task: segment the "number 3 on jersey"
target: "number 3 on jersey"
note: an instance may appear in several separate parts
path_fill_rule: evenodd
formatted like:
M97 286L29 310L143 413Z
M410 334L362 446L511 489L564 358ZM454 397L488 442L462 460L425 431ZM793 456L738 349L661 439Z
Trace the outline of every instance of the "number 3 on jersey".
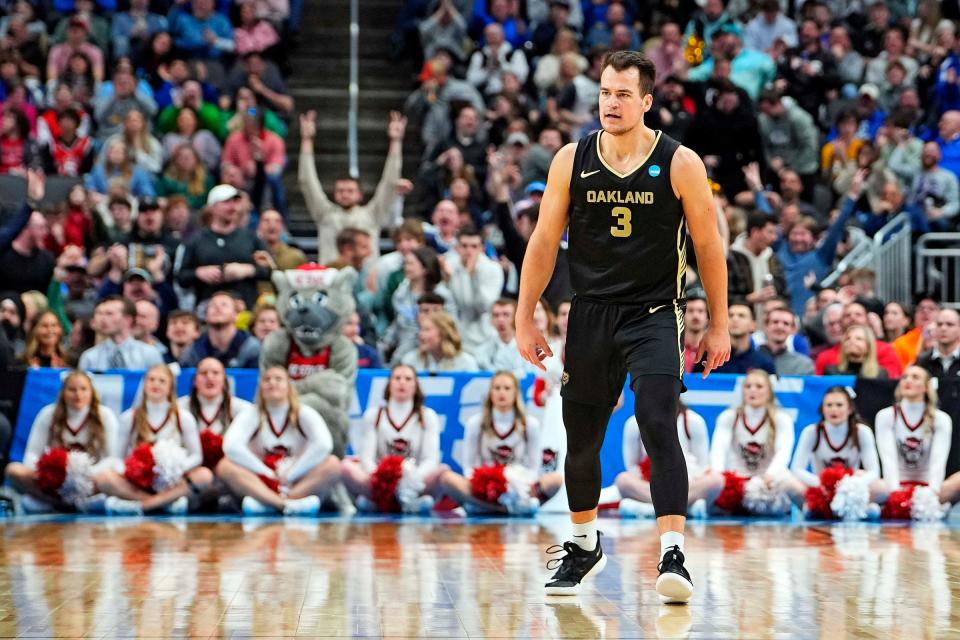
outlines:
M631 222L632 216L631 208L619 206L612 208L611 215L616 217L617 226L610 227L611 236L619 238L625 238L630 236L632 232L632 226Z

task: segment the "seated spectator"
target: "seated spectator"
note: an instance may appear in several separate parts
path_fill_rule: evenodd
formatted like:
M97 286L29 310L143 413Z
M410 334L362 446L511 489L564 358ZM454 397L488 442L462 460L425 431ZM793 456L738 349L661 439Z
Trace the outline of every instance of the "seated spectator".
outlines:
M162 145L164 158L168 161L172 158L176 149L182 145L187 144L193 148L208 171L214 171L218 169L222 150L221 144L214 134L208 130L199 128L198 113L192 107L183 107L178 110L175 125L177 129L164 135Z
M228 164L239 167L247 181L247 190L249 194L258 175L262 171L271 193L271 200L275 209L287 218L287 206L285 193L282 182L282 176L286 163L286 151L283 139L264 128L264 114L255 108L243 115L243 128L230 134L225 143L221 160L221 168ZM254 206L259 209L262 202L253 202Z
M104 298L97 304L94 314L94 325L98 334L105 338L102 342L86 351L80 356L79 368L87 370L130 369L145 369L164 362L157 348L133 339L131 333L136 314L136 309L133 301L115 295Z
M490 320L491 306L500 296L504 282L504 273L501 265L483 254L483 236L476 228L469 226L458 231L456 251L445 258L448 272L447 283L457 310L456 319L464 348L473 353L496 338Z
M934 297L922 292L916 295L914 302L913 328L895 340L892 345L902 367L908 366L914 362L917 357L924 349L922 345L924 334L931 323L935 321L937 315L941 308L939 301Z
M885 183L882 187L878 199L875 205L864 210L860 209L856 213L856 218L867 237L872 237L885 225L902 213L906 214L909 218L912 228L925 231L927 223L924 213L919 207L907 204L903 189L896 180Z
M338 253L336 259L326 264L327 268L343 269L349 267L354 269L361 274L360 281L364 279L361 272L365 263L371 254L371 239L368 233L361 230L348 227L342 230L336 238L336 245Z
M407 120L397 112L391 112L387 130L390 142L384 169L374 195L366 205L361 205L363 195L358 179L351 177L344 177L335 181L333 203L327 197L317 175L314 154L314 138L316 134L316 113L311 111L300 116L301 143L299 159L298 180L308 210L317 226L318 242L318 262L324 264L334 259L336 255L335 240L337 233L347 226L365 230L374 238L379 238L382 227L389 226L397 197L396 188L401 175L403 137L406 129ZM372 247L374 256L379 255L379 245L375 242Z
M126 145L120 140L115 140L109 146L105 147L102 158L90 173L85 176L85 185L88 190L105 195L108 191L108 180L119 177L128 187L131 194L138 198L155 198L157 194L150 174L138 166L129 155Z
M886 370L887 377L894 379L900 377L902 368L893 347L887 343L876 339L874 333L875 351L880 366ZM850 328L854 326L870 327L870 320L866 308L859 302L853 301L843 306L841 322L845 337ZM823 375L828 366L835 365L839 362L839 356L842 346L842 338L841 342L823 351L815 359L815 369L816 375Z
M63 43L67 38L67 33L72 21L81 19L87 26L89 40L103 51L107 51L110 45L110 19L103 17L96 12L94 0L75 0L73 10L58 21L51 37L54 44Z
M286 24L289 18L293 22L293 18L297 17L291 11L291 2L288 0L242 0L252 4L255 9L255 13L257 17L278 25Z
M912 326L912 318L906 306L902 303L895 301L886 304L883 310L882 321L884 332L884 341L895 345L895 341L909 331Z
M132 332L133 337L137 340L155 347L162 355L165 363L170 361L167 347L160 341L156 335L160 327L160 312L156 304L149 300L140 300L135 303L136 311L136 317Z
M281 328L282 324L278 310L273 304L260 304L256 305L250 317L250 333L262 343L270 333Z
M520 355L516 345L514 319L516 311L516 301L508 298L502 298L493 303L490 313L490 322L496 337L479 346L473 353L480 369L487 371L510 370L522 378L526 373L528 368L527 364Z
M916 176L909 190L909 204L922 210L924 224L912 230L922 233L930 231L949 231L955 226L960 208L960 186L956 175L940 166L941 152L938 143L930 141L924 144L921 157L921 170Z
M125 114L122 131L108 138L104 143L104 148L109 148L113 142L120 141L126 146L128 154L133 160L137 166L152 174L160 174L163 164L163 151L160 142L151 134L150 125L143 113L133 108Z
M450 199L440 200L434 208L431 217L431 224L425 229L427 233L427 243L439 253L444 254L455 248L457 243L457 234L461 226L461 221L458 208Z
M189 204L184 196L171 196L166 198L166 203L163 209L164 226L172 236L182 243L191 237L196 231L196 222L191 213Z
M857 85L862 81L865 65L864 59L859 52L855 50L851 41L848 28L842 24L835 24L830 29L827 45L836 62L837 73L841 84L850 84Z
M169 348L167 355L169 362L178 362L186 353L200 334L200 322L191 311L181 310L173 310L166 316L166 335Z
M660 26L659 41L655 46L650 46L653 42L648 43L645 52L654 64L656 68L656 86L660 87L664 82L666 78L675 77L682 79L686 77L689 66L685 56L685 46L681 36L680 26L674 22L666 22Z
M30 95L27 86L18 80L6 82L6 99L2 104L3 110L16 111L23 113L26 118L30 128L31 136L36 134L38 118L38 111L33 102L34 96Z
M0 340L5 346L1 349L0 357L5 361L8 367L14 364L16 360L21 360L25 351L25 342L26 332L23 325L23 319L25 315L25 308L21 297L15 292L0 294Z
M474 168L464 163L463 155L460 149L454 146L447 149L438 155L434 161L422 163L417 180L420 196L412 207L419 216L426 218L439 201L447 197L451 190L454 182L459 180L466 182L471 195L480 188Z
M784 269L772 248L777 239L776 221L758 212L747 217L746 236L739 236L731 246L727 259L728 267L728 294L731 301L744 302L755 305L755 313L759 313L762 303L775 298L788 298L789 294L784 274Z
M864 143L862 139L856 136L859 126L859 122L856 111L851 110L841 113L836 123L837 137L823 145L820 155L820 163L822 176L832 183L841 170L847 166L856 164L859 152Z
M818 131L810 114L795 103L784 100L776 91L768 90L761 93L758 102L760 113L758 119L765 159L776 172L788 167L799 175L804 186L802 198L808 201L812 199L813 187L819 168L819 142Z
M920 354L915 363L928 371L930 375L939 379L946 378L956 379L956 376L960 376L960 312L956 309L942 309L937 313L935 323L936 346Z
M204 302L215 292L228 287L242 299L248 308L253 308L257 295L257 282L269 279L269 268L255 264L255 253L267 249L250 229L239 227L239 221L242 193L230 185L219 185L211 190L207 199L207 208L209 223L184 245L184 250L178 273L178 280L181 286L194 288L198 304Z
M111 20L111 33L112 49L114 57L140 57L149 44L152 37L159 32L164 32L168 30L167 17L149 12L149 0L130 0L128 11L115 13Z
M89 137L91 129L91 119L90 114L83 110L82 106L75 98L71 89L67 84L59 83L54 90L51 108L43 111L37 121L37 142L41 145L48 145L61 134L59 120L61 116L67 109L71 109L78 115L80 124L77 128L77 135Z
M252 52L244 56L241 60L237 62L226 82L227 95L233 95L242 87L247 86L256 94L258 103L267 107L284 116L292 116L294 108L294 101L280 72L274 64L265 60L259 53Z
M211 296L206 307L206 322L207 328L181 356L180 363L182 367L194 367L203 359L209 357L215 358L228 368L257 368L259 364L260 342L253 336L237 329L237 301L229 292L219 291Z
M464 17L457 9L452 0L440 0L436 5L435 12L419 23L418 28L422 50L425 58L429 59L435 56L438 50L443 49L447 50L459 60L466 60L467 52L465 46L467 35L467 23Z
M220 140L226 138L226 131L223 125L224 115L217 105L205 99L202 85L194 80L189 80L183 83L182 89L172 103L161 111L158 117L158 130L162 133L168 133L177 130L180 125L179 114L184 109L192 109L195 113L197 121L195 128L204 129L212 133Z
M90 64L91 72L95 83L102 82L105 76L104 61L104 55L101 49L88 41L90 26L87 21L79 17L68 19L66 30L66 38L64 42L56 45L51 48L47 59L46 76L48 84L55 82L68 71L68 64L72 55L76 53L82 54Z
M547 91L547 114L551 123L574 140L578 140L585 132L586 128L594 123L600 86L588 74L592 71L592 67L588 68L586 73L580 73L577 64L577 55L571 52L561 56L559 73L557 81L552 88Z
M112 95L97 97L94 101L94 115L98 124L97 139L102 141L122 131L127 113L133 110L140 111L146 118L152 118L157 112L156 104L151 96L137 91L136 80L132 72L125 68L118 68L113 77L113 84L114 90Z
M4 277L4 288L19 293L32 290L46 290L53 274L55 263L55 257L43 248L49 231L49 226L43 215L35 210L30 216L27 224L6 249L0 249L0 274L16 274L15 278Z
M266 247L277 268L283 270L294 269L308 262L306 255L300 249L290 245L282 240L286 232L282 215L276 210L269 209L262 212L259 219L257 229L257 235Z
M866 175L863 191L863 199L869 206L869 210L878 210L884 208L884 190L887 184L898 184L897 176L889 169L884 166L877 148L871 141L865 141L858 151L856 161L852 163L847 163L838 171L833 183L834 192L842 195L848 191L854 177L858 171L864 171ZM902 188L898 187L898 191L902 194Z
M739 303L729 304L728 315L728 323L731 342L731 355L727 363L714 370L717 373L732 373L743 374L752 369L761 369L770 374L776 374L775 361L767 354L755 348L752 343L751 336L756 327L754 311L751 305ZM694 365L693 372L698 373L703 371L703 362L699 362Z
M163 197L177 195L184 197L192 210L197 211L202 209L213 186L213 180L200 158L196 150L189 144L184 143L175 149L170 162L165 171L160 177L157 184L157 194Z
M342 329L342 334L350 340L357 347L358 361L358 368L378 369L383 368L382 361L379 354L375 348L365 342L360 334L361 326L359 313L353 312L350 316L349 320L345 323Z
M479 370L476 360L468 353L463 351L456 323L450 315L443 311L438 311L421 317L417 350L409 352L401 358L401 363L414 367L419 371L435 372L446 371L474 372Z
M697 112L696 103L692 97L687 94L683 83L678 76L670 76L662 80L659 90L655 95L653 105L644 120L652 128L659 128L667 135L680 141L684 140L687 132Z
M770 309L764 314L763 325L763 343L757 347L759 351L767 354L773 359L777 376L790 375L814 375L814 363L809 357L791 348L790 341L797 336L796 318L786 305Z
M279 43L280 39L276 31L269 21L258 16L253 2L247 1L239 3L239 24L234 30L234 37L236 45L236 51L239 56L244 56L250 53L256 53L265 54Z
M701 338L706 333L709 317L705 295L702 289L688 290L687 297L687 304L684 314L684 370L687 374L692 372L697 363L696 358Z
M37 146L30 136L30 126L26 117L20 110L4 110L0 119L0 161L0 174L11 174L24 175L29 167L33 166L40 158Z
M578 74L587 70L589 64L586 58L579 53L578 39L575 32L567 28L563 28L557 32L549 52L538 60L533 79L536 86L541 92L545 92L556 83L559 77L561 58L571 52L577 60L577 70Z
M812 116L818 116L822 106L829 102L828 96L839 88L840 80L835 59L832 53L822 46L823 39L820 27L815 20L807 19L802 22L799 33L799 44L787 50L779 61L778 80L784 91L806 112Z
M449 136L452 128L451 115L451 108L454 103L466 103L473 107L476 113L484 112L486 106L481 94L469 83L451 76L449 59L438 55L426 62L419 78L421 86L408 97L404 106L404 112L420 123L420 135L425 148L425 157L431 157L438 152L438 148Z
M744 48L741 37L742 31L736 23L730 22L720 27L714 35L711 50L714 56L700 65L690 70L687 77L691 82L704 82L710 77L715 63L714 59L718 54L731 62L730 81L747 92L751 100L756 100L761 90L776 78L776 66L773 60L765 53Z
M6 41L9 50L17 52L23 61L35 68L35 73L29 74L40 78L43 68L43 62L45 51L41 44L47 37L47 27L43 20L38 17L37 9L27 0L19 0L9 5L9 13L0 20L0 37Z
M442 273L439 258L435 251L426 246L412 250L405 258L403 265L404 278L397 287L391 298L391 314L394 319L384 337L385 353L394 353L392 361L396 362L415 341L422 297L427 294L433 294L431 300L442 300L442 306L453 316L456 312L452 294L442 280Z
M854 325L847 328L840 345L837 364L825 367L822 375L854 375L859 378L876 379L887 379L887 371L879 366L877 360L876 347L877 341L870 327L859 325Z
M744 47L758 51L769 52L778 40L782 41L787 47L795 47L798 42L798 33L796 23L781 12L779 2L775 0L763 0L759 5L760 10L753 19L748 22L744 30Z
M108 214L108 241L111 243L117 243L122 242L132 229L133 223L133 215L134 207L130 198L125 195L113 195L107 200ZM93 194L95 198L100 194Z
M599 46L610 46L614 30L619 26L626 26L629 31L629 42L627 48L635 51L640 50L641 46L639 35L627 24L628 17L623 3L612 2L607 4L605 20L594 23L585 35L584 47L588 49Z
M59 318L55 312L47 309L39 314L27 338L24 356L24 361L29 368L63 368L67 366L67 355L64 342L65 332Z
M42 148L44 163L47 173L68 177L79 177L88 173L92 170L94 157L94 148L90 138L79 133L81 122L80 116L75 109L67 108L57 117L58 134L50 139Z
M166 266L163 255L158 255L144 261L143 266L130 268L131 261L126 244L115 244L107 251L108 263L108 271L102 281L98 294L101 299L114 295L120 295L134 302L145 300L152 302L158 307L162 316L179 306L176 292L166 274Z
M905 83L913 86L919 66L916 60L906 54L907 32L901 25L896 25L889 28L884 35L883 42L884 50L866 65L864 82L876 85L883 94L891 89L887 76L888 64L898 62L903 66L905 73Z
M725 10L725 0L707 0L701 9L695 13L687 24L684 34L685 41L692 37L704 43L704 49L708 50L714 37L724 26L736 24L734 19L729 16Z
M85 250L91 249L100 242L106 239L104 226L97 215L92 211L91 200L87 191L82 185L76 184L70 190L64 204L65 214L62 223L62 244L66 249L71 245L81 249L81 256Z
M163 271L169 275L179 244L178 240L168 233L164 228L164 219L160 204L154 199L144 199L139 203L138 214L124 243L128 248L129 257L128 262L129 266L145 267L149 261L158 260L164 264Z
M193 0L190 14L182 11L176 13L170 24L170 28L176 48L196 60L202 60L217 64L227 55L232 54L235 50L233 30L228 19L214 10L214 0Z
M520 50L514 50L510 43L505 42L503 29L498 23L490 23L484 29L485 45L473 53L470 59L467 74L467 81L474 85L483 95L492 96L498 94L502 88L502 74L506 72L512 72L522 84L526 81L529 69L524 52Z
M283 138L287 137L288 128L285 122L279 118L274 111L259 106L256 95L251 88L244 86L237 90L233 103L233 110L225 113L225 128L228 135L242 129L245 116L251 108L264 113L264 128L269 131Z

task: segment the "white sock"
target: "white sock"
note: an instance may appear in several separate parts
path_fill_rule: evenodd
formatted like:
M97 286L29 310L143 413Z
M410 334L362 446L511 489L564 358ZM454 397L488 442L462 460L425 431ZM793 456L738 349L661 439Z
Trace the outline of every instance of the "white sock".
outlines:
M573 542L585 550L593 552L596 548L598 539L597 532L597 519L581 524L573 523Z
M661 558L666 552L666 551L674 546L678 546L682 554L684 547L684 535L681 533L673 531L669 531L661 535L660 540L661 552L660 550Z

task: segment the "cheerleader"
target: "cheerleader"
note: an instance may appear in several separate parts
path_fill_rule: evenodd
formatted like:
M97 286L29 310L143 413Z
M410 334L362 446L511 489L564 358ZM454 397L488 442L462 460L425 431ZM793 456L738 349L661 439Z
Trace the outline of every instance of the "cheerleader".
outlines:
M441 463L439 418L433 410L424 406L424 395L420 387L415 370L408 365L399 364L393 367L383 397L383 404L368 409L363 415L364 429L361 440L356 446L357 459L344 459L341 465L344 482L351 494L357 497L361 507L368 511L384 507L373 502L372 479L381 475L375 473L386 456L398 456L413 463L415 468L403 470L404 476L413 472L419 495L410 495L408 503L398 505L406 512L430 512L434 503L433 495L439 490L439 479L449 468Z
M222 457L222 444L221 439L235 417L253 405L245 400L233 396L229 391L224 365L217 359L208 356L198 363L189 395L179 398L178 405L180 410L193 416L198 424L203 453L204 465L213 470Z
M127 457L116 469L109 469L97 476L97 483L108 496L105 507L108 513L119 515L139 515L146 512L162 510L174 514L185 514L189 507L188 495L198 496L211 485L213 478L211 471L202 467L202 452L196 422L191 414L179 409L176 401L174 373L164 364L148 368L143 380L142 399L138 405L124 412L120 418L120 448ZM133 479L135 464L138 471L135 476L149 482L146 486ZM149 460L140 456L146 449L141 445L150 445ZM147 476L139 473L141 466L146 467Z
M868 485L880 478L880 465L873 433L869 427L859 422L852 396L846 387L834 386L826 391L821 402L820 411L821 420L817 423L806 426L800 434L790 469L793 475L788 493L797 506L803 508L806 489L821 487L821 474L827 469L835 465L852 470Z
M904 372L899 381L895 394L896 404L878 412L875 421L876 440L882 467L882 481L877 490L878 502L884 502L892 491L918 486L927 486L938 493L944 483L947 461L951 446L952 432L952 421L948 414L937 409L937 397L929 372L918 366L910 366Z
M82 371L74 370L65 377L55 402L42 408L32 424L26 447L23 463L11 462L6 469L6 476L11 485L23 495L21 503L26 511L34 513L55 509L65 511L75 508L86 510L90 505L89 497L98 491L94 479L104 468L121 457L118 436L119 429L117 417L108 407L103 406L89 376ZM55 490L51 487L43 488L44 481L38 482L38 463L48 450L63 449L69 452L85 452L90 460L81 460L83 477L71 478L70 486ZM71 466L65 462L69 475Z
M743 398L740 406L724 410L717 419L710 450L711 486L709 498L717 497L716 507L723 511L742 509L757 515L781 514L789 508L787 492L790 477L788 466L795 438L793 421L787 413L777 407L769 374L761 370L755 369L748 372L743 380ZM734 500L727 500L731 492ZM752 495L746 496L744 488Z
M655 517L650 491L648 457L642 442L636 417L631 415L624 425L623 432L623 457L626 470L617 476L615 483L621 494L620 512L623 517ZM709 439L704 418L679 401L677 421L678 438L685 457L690 485L689 495L691 504L703 497L698 483L709 465Z
M223 443L224 458L217 465L216 474L242 501L243 512L249 516L281 512L285 515L315 515L319 510L322 498L340 479L340 463L332 454L333 446L332 437L324 420L314 409L301 404L285 368L281 366L271 366L261 372L258 394L254 405L237 416L226 433Z
M445 493L458 502L465 503L486 511L501 513L531 513L559 490L563 482L562 474L555 471L541 475L542 456L539 425L536 420L526 415L519 392L519 383L512 372L501 371L494 374L481 413L472 416L465 425L462 455L463 476L449 470L441 478ZM492 465L502 465L518 483L527 483L516 497L516 508L512 510L500 503L482 499L473 495L471 480L476 469ZM511 469L522 471L518 476Z

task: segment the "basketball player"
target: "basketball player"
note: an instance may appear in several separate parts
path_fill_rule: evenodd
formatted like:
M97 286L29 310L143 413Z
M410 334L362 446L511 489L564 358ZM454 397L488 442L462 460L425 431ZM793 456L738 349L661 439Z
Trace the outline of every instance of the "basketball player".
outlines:
M551 276L563 231L568 228L570 274L575 296L570 310L564 372L562 378L563 415L568 441L565 471L574 537L554 552L566 551L545 590L551 595L578 594L582 580L601 571L606 562L598 537L596 521L601 479L599 454L606 427L629 370L636 399L635 411L644 446L651 459L650 487L661 540L661 558L656 589L664 602L687 602L694 588L684 564L683 540L688 490L687 468L676 430L677 402L683 383L683 316L687 229L692 237L713 320L699 345L697 361L704 361L704 376L729 359L730 343L727 328L727 273L713 200L702 161L692 151L644 125L643 116L651 107L655 73L653 62L638 52L624 51L609 54L602 65L599 102L601 130L561 149L552 162L537 224L524 259L516 320L518 348L525 359L543 369L542 359L554 355L545 337L533 324L534 307Z

